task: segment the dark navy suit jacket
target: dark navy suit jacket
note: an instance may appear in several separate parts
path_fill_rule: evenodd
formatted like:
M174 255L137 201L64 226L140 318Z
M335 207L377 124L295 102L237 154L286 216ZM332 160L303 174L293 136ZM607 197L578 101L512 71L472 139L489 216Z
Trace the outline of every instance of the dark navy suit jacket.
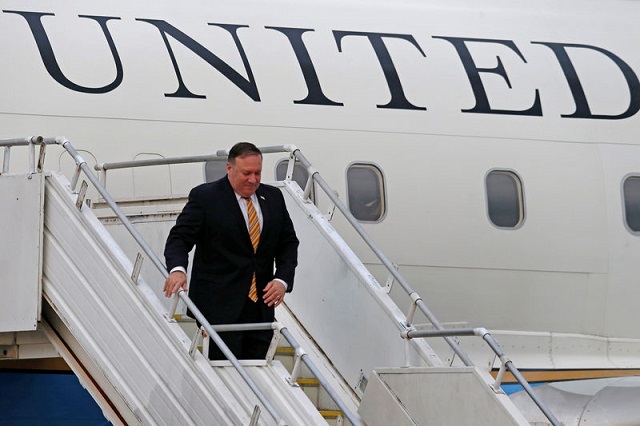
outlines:
M165 248L166 267L169 271L177 266L187 267L189 253L195 244L195 250L189 286L189 296L211 324L235 323L247 298L253 274L255 270L259 299L258 303L263 311L263 321L273 321L275 308L266 306L262 300L263 288L275 277L288 283L287 293L292 290L294 282L294 272L297 265L297 249L299 243L282 194L278 188L261 184L256 191L263 217L263 226L258 247L255 253L249 237L247 227L235 194L227 177L217 181L200 185L191 190L188 201L169 234Z

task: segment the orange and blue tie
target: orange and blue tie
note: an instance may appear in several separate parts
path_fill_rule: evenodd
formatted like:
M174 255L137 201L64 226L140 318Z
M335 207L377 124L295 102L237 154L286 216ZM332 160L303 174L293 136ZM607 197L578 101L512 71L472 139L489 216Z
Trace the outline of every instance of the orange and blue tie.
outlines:
M258 217L257 213L252 202L250 198L245 198L247 203L248 216L249 226L249 233L254 252L256 251L260 240L260 229ZM257 290L255 272L253 274L250 290L248 296L253 302L257 302L258 298L257 294Z

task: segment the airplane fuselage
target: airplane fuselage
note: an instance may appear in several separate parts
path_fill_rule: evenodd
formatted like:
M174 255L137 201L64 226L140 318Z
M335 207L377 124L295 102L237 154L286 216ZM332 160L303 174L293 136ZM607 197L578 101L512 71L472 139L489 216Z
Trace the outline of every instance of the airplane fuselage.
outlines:
M5 138L35 134L68 137L90 162L207 153L247 139L261 146L297 144L342 195L349 190L346 175L353 165L373 166L381 170L384 189L384 214L364 226L445 322L462 322L500 330L526 353L546 352L549 356L530 359L530 368L573 365L561 354L571 350L573 336L598 352L594 366L639 367L640 333L632 318L637 318L639 234L625 223L624 182L640 173L638 112L640 108L638 4L620 1L525 5L510 2L438 4L431 2L371 2L366 5L335 3L190 2L142 4L118 2L100 5L2 1L0 19L4 65L0 70L0 125ZM523 213L516 227L495 226L488 211L486 179L492 172L511 173L521 181ZM173 173L167 169L137 176L136 186L129 183L130 175L110 178L110 190L122 197L164 193L183 194L202 178L200 171ZM377 260L357 241L354 247L384 283ZM56 167L69 170L68 160L61 156ZM274 160L265 169L276 170ZM337 217L336 228L346 225Z

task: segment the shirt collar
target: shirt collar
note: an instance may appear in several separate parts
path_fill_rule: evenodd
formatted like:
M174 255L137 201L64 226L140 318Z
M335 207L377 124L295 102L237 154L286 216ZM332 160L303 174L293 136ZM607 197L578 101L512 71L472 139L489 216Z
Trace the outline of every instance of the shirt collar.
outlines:
M257 196L255 192L249 197L251 199L254 204L258 202ZM234 191L234 193L238 202L240 202L241 199L245 199L241 195Z

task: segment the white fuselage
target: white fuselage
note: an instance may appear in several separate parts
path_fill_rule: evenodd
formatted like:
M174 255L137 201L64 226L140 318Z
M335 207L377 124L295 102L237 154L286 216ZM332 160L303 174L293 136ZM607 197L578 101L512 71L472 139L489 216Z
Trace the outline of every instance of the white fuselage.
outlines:
M636 325L638 317L640 236L625 225L622 185L625 178L640 174L640 91L638 54L640 3L619 1L573 1L524 4L512 1L470 2L403 1L299 2L222 1L67 3L2 1L0 31L4 67L0 67L0 127L3 138L33 135L66 136L90 163L153 157L204 154L246 139L260 146L295 144L346 200L345 170L353 163L374 164L384 173L386 212L382 220L364 226L443 322L464 322L517 335L557 333L595 339L615 366L639 366L640 330ZM506 229L495 226L488 218L485 179L492 170L512 171L522 180L525 219L519 226ZM162 193L183 194L202 178L201 174L156 169L138 174L137 186L130 186L131 173L110 176L109 189L119 198ZM360 242L353 246L383 283L387 275ZM49 156L48 164L68 172L71 160ZM532 368L572 364L559 359L531 362ZM273 179L274 162L266 162L264 181ZM519 343L534 352L539 341L523 340ZM616 358L616 350L632 352L632 358ZM334 226L344 228L343 219L335 218ZM405 299L391 291L402 308Z

